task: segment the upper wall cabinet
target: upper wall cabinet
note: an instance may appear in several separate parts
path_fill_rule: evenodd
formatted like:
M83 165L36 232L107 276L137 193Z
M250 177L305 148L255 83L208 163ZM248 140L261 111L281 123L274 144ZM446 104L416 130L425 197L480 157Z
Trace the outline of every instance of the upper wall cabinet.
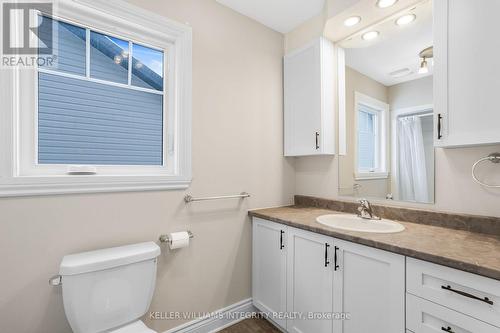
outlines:
M498 92L500 85L500 65L498 58L500 51L500 39L498 39L500 3L498 0L440 0L434 2L434 34L435 38L434 53L435 62L434 75L435 122L436 126L435 145L442 147L455 147L496 143L500 143L500 112L498 106Z
M334 48L331 42L323 38L319 38L305 46L288 54L284 58L284 156L326 155L335 153L334 120Z

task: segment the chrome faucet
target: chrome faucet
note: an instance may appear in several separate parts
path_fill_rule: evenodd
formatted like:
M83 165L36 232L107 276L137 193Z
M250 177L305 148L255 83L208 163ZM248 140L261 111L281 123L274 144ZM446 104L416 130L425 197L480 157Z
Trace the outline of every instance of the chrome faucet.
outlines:
M381 220L381 218L375 215L374 215L371 204L370 203L367 199L361 199L360 201L359 199L360 205L358 208L358 212L357 216L364 219L377 220Z

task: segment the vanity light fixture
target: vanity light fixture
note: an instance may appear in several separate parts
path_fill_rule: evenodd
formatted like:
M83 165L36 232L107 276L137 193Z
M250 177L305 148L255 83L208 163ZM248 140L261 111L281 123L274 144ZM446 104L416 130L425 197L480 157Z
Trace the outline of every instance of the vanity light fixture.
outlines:
M361 17L359 16L353 16L348 18L344 21L344 25L348 27L352 27L352 26L356 25L361 22Z
M378 0L376 4L378 8L387 8L392 6L399 0Z
M419 57L422 58L422 59L419 70L418 71L419 74L426 74L429 72L429 68L428 64L427 59L432 59L433 57L433 47L431 46L423 50L419 53Z
M362 35L362 39L365 40L371 40L377 38L379 36L379 32L377 31L371 31L367 32Z
M408 24L412 22L416 19L416 15L414 14L407 14L398 18L395 23L399 26L407 25Z

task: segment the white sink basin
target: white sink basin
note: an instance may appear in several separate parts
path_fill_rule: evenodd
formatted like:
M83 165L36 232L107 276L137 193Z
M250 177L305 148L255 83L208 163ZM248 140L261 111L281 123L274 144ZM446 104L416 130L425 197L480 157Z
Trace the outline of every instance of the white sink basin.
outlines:
M403 231L406 227L394 221L385 219L379 220L373 220L363 219L355 215L349 214L330 214L320 216L316 219L318 223L334 228L351 231L367 232L372 233L394 233Z

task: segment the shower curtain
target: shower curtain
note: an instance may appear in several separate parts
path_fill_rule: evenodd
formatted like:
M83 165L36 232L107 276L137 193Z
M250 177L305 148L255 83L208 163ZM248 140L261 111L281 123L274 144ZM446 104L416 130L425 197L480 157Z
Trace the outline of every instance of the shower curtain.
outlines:
M399 192L400 200L422 202L429 202L429 194L427 180L427 176L424 145L421 121L420 116L409 116L398 119L398 141L399 163Z

